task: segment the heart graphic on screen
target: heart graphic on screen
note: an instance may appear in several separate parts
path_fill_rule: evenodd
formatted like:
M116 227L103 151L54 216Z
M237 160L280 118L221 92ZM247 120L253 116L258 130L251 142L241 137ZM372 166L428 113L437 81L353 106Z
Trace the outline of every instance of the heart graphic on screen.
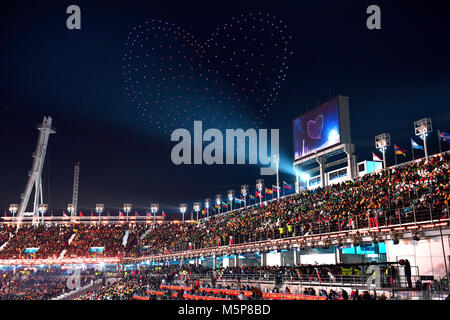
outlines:
M316 120L309 120L307 123L307 130L308 136L312 139L317 140L321 139L321 135L324 123L324 115L320 114L314 119Z
M204 126L211 126L215 128L230 127L261 127L278 98L282 82L286 79L287 59L292 53L287 46L290 39L286 24L276 16L259 13L251 13L232 18L229 22L217 27L204 40L183 28L162 19L152 19L135 27L129 32L122 61L122 74L124 78L126 93L137 109L139 114L155 128L168 132L176 128L191 128L194 120L202 120Z

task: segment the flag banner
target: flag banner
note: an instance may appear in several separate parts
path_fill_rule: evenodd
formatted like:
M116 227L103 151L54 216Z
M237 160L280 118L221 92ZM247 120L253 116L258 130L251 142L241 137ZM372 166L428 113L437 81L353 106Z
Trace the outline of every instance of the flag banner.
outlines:
M283 181L284 187L286 189L291 189L292 191L292 186L291 185L286 183L286 182Z
M411 144L413 149L415 149L424 150L423 146L422 146L417 143L412 139L411 140Z
M243 201L241 199L235 198L235 202L241 204Z
M273 185L272 188L273 191L277 192L278 191L278 187Z
M395 149L395 153L401 155L406 156L406 153L407 151L398 147L398 146L394 144Z
M204 209L201 210L202 215L205 215L207 211Z
M136 210L135 212L135 216L139 216L138 212Z
M268 194L273 194L273 190L266 188L265 189L265 193Z
M119 212L119 216L122 217L125 215L120 211Z
M219 209L217 208L221 207L217 204L215 204L215 208Z
M166 217L166 215L164 211L162 211L162 216Z
M251 195L249 195L250 199L255 199L255 196Z
M264 196L262 194L257 191L256 190L256 195L255 193L256 197L258 197L262 198Z
M439 131L439 138L441 141L450 142L450 134L442 131Z
M222 207L224 207L228 208L228 204L226 203L222 203Z
M63 213L63 217L65 218L69 217L68 216L65 212L64 210Z
M80 210L80 217L84 217L84 216Z
M372 153L373 160L374 162L378 161L382 161L382 159L377 156L373 151Z

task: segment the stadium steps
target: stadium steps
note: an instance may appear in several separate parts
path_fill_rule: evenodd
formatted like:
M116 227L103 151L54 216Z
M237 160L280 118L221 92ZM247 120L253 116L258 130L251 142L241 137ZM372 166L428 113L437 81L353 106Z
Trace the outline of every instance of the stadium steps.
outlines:
M76 233L72 234L72 235L68 241L69 246L71 244L73 240L76 235Z
M152 227L148 227L150 228L146 230L139 238L141 240L145 238L148 233L152 230Z
M11 239L14 235L11 236L11 234L9 238L3 245L0 246L0 252L6 247Z
M127 245L128 238L130 233L130 230L128 230L124 233L126 234L124 235L122 243L124 247Z
M62 259L67 251L67 249L63 249L63 250L60 255L59 258L60 259Z

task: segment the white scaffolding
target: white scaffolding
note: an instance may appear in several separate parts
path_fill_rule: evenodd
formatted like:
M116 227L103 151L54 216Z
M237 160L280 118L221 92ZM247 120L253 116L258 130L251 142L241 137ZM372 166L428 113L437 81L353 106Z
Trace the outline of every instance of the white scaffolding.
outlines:
M21 202L19 207L17 224L20 224L24 216L32 216L34 217L33 221L39 221L40 210L39 209L43 204L42 177L42 171L48 143L49 135L56 132L51 126L52 122L52 117L44 117L42 124L37 126L37 128L40 132L38 139L36 150L33 154L33 161L32 168L28 174L28 179L25 191L21 196ZM31 194L34 188L33 212L26 212Z

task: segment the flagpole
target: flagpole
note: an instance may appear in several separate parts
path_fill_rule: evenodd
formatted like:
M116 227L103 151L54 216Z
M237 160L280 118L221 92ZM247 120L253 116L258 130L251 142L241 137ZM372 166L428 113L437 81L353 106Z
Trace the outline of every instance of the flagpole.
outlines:
M395 155L395 165L397 165L397 152L394 147Z
M414 150L412 142L413 142L411 138L411 144L412 152L412 156L413 162L415 159L414 154Z
M439 153L442 153L441 146L441 145L440 130L437 130L438 134L439 149Z

